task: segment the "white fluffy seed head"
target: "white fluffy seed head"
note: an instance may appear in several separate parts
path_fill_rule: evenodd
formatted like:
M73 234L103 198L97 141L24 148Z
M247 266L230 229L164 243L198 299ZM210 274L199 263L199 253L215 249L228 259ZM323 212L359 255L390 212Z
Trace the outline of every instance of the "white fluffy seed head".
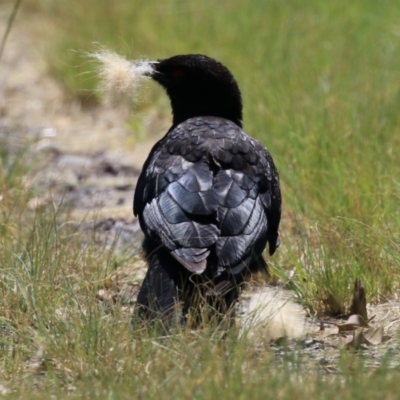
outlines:
M134 61L130 61L120 55L102 47L99 51L93 53L89 53L88 56L100 62L98 69L98 73L100 80L100 89L107 103L115 104L127 99L136 100L138 95L139 90L143 81L151 76L154 71L153 68L154 62L150 62L145 60Z

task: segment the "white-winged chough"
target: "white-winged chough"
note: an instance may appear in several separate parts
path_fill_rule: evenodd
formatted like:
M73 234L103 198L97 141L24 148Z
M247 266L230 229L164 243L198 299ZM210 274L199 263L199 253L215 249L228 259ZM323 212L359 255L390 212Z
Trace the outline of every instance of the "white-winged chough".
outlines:
M267 245L271 256L279 245L278 229L281 216L281 198L278 174L270 153L262 144L247 135L242 129L242 104L240 90L231 72L218 61L203 55L179 55L151 63L151 72L147 74L167 91L172 106L173 124L167 133L152 149L145 163L137 184L134 199L134 214L138 216L144 235L143 249L148 263L148 270L140 290L137 301L141 318L152 319L160 315L165 317L178 307L182 322L190 309L200 313L200 304L208 304L218 315L231 312L239 294L239 287L248 272L267 266L261 254Z

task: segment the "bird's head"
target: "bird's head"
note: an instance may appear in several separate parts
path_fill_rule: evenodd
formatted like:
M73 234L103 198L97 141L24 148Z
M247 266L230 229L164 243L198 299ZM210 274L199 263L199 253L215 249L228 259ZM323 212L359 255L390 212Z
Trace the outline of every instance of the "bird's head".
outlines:
M172 108L174 126L190 118L200 116L213 116L229 119L241 127L242 123L242 104L240 91L237 83L230 71L219 62L207 56L198 54L180 55L157 61L130 61L119 55L104 48L100 48L97 52L91 53L87 55L100 62L98 70L101 82L100 87L112 104L120 98L131 97L135 98L143 80L150 77L164 87L170 99Z
M218 61L203 55L191 54L189 55L179 55L156 62L151 62L152 70L149 75L165 89L170 99L173 116L173 124L176 125L190 118L200 116L214 116L229 119L241 127L242 121L242 104L240 91L237 83L230 71Z

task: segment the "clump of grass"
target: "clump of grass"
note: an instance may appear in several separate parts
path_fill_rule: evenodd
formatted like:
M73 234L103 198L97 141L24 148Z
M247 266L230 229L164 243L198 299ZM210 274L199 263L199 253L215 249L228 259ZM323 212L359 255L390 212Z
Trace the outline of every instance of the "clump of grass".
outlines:
M299 217L294 231L284 236L284 240L288 245L279 259L271 269L294 289L311 314L321 316L326 315L343 316L348 313L353 294L353 288L355 280L360 278L366 289L368 301L377 302L383 302L393 297L400 286L399 271L400 266L398 254L399 246L388 231L364 224L359 221L339 217L331 220L328 225L323 228L315 224L309 226ZM291 269L291 278L288 280L286 269Z
M1 215L0 222L0 239L7 241L16 235L18 230L15 224L19 219L22 207L24 208L31 195L30 191L25 189L24 184L24 177L30 166L26 159L26 149L24 145L15 145L13 138L14 133L11 129L0 128L0 211ZM5 241L2 246L6 246Z

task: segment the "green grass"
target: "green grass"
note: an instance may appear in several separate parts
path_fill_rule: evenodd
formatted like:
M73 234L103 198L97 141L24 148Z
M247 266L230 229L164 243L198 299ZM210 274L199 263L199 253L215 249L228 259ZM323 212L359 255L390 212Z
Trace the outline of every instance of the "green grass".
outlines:
M205 53L222 61L236 75L244 98L244 130L267 145L273 155L281 175L285 216L281 227L282 245L273 259L272 271L286 280L287 271L295 271L290 283L312 314L336 314L347 313L355 278L362 278L369 302L385 301L398 293L400 280L400 163L398 159L400 148L400 9L393 1L355 0L323 1L278 0L245 2L240 0L168 1L163 2L87 0L83 1L25 0L20 18L41 21L35 30L48 49L47 58L53 74L63 83L68 93L86 103L96 99L94 65L82 56L82 52L94 50L96 41L134 59L145 56L152 60L182 53ZM189 399L232 398L314 398L335 399L396 398L398 380L388 352L379 368L370 368L368 360L356 354L340 353L335 373L328 373L321 363L301 360L302 348L276 359L267 344L253 345L237 336L234 328L225 341L211 328L192 333L183 331L165 340L130 326L130 315L117 304L104 311L96 297L97 289L107 286L107 280L121 261L118 254L91 246L82 250L77 232L67 223L68 215L62 210L29 211L25 208L31 194L23 187L23 177L31 167L21 153L8 153L6 143L0 152L0 207L2 218L0 222L1 301L0 382L13 389L10 398L133 398ZM149 84L146 102L133 110L135 125L145 118L150 107L158 107L165 117L171 112L163 90Z

